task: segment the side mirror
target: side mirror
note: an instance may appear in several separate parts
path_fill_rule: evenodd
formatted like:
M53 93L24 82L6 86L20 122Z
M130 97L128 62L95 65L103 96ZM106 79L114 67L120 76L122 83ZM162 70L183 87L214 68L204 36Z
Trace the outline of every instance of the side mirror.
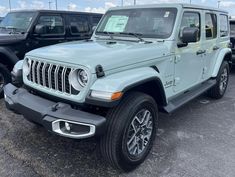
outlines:
M196 27L186 27L184 28L183 28L182 32L182 36L181 38L182 42L186 44L194 42L197 42L198 40L199 33L199 29Z
M97 26L93 26L92 28L92 32L94 32L96 30Z
M38 35L46 34L46 26L45 25L41 25L39 24L35 26L34 33Z

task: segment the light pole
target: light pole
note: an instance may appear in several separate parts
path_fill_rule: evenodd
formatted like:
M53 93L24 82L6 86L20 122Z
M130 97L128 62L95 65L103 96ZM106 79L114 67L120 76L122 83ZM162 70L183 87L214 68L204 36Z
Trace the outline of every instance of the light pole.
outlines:
M121 0L121 6L124 6L124 0Z
M11 0L7 0L9 1L9 9L11 12Z
M56 11L57 9L58 11L57 0L55 0Z
M134 0L134 5L136 5L136 0Z
M49 0L48 5L49 3L49 8L51 11L51 6L52 2Z
M192 2L192 0L190 0L190 5Z
M220 8L220 6L221 0L218 0L218 8Z

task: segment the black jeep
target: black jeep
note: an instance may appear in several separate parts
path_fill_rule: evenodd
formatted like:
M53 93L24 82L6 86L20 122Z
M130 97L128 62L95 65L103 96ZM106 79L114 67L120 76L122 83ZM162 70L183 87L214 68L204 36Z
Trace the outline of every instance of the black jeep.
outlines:
M97 25L101 18L102 14L87 13L79 12L62 11L42 10L35 10L31 11L16 11L8 13L5 17L0 24L0 99L3 95L3 86L11 81L11 76L10 72L17 61L23 59L25 54L29 51L37 48L54 44L68 41L77 40L85 40L90 38L93 31L93 27Z
M232 61L234 65L235 63L235 19L231 19L230 22L230 39L232 51Z

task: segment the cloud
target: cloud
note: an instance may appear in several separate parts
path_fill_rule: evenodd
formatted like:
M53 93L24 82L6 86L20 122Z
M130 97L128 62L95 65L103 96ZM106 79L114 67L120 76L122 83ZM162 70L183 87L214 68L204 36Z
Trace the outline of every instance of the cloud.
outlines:
M84 9L86 13L87 12L100 13L105 13L105 11L112 7L115 7L117 5L112 2L105 2L105 6L104 7L100 7L96 8L87 7Z
M75 11L77 9L77 5L73 3L69 3L68 8L69 11Z
M20 9L26 9L27 7L27 2L24 0L20 0L16 2L18 3Z
M229 8L234 8L235 6L235 2L233 1L221 1L220 3L220 7Z
M3 16L7 13L8 9L7 7L3 6L0 5L0 16Z
M30 7L34 9L45 9L46 7L45 8L45 3L39 0L34 0L31 5Z

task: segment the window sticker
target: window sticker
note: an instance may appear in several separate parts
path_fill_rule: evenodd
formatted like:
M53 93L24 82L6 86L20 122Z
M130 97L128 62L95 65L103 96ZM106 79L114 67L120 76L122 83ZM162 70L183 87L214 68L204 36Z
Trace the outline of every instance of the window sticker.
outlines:
M129 18L130 17L124 16L120 16L114 15L110 17L105 27L104 31L111 32L122 32L124 31Z

